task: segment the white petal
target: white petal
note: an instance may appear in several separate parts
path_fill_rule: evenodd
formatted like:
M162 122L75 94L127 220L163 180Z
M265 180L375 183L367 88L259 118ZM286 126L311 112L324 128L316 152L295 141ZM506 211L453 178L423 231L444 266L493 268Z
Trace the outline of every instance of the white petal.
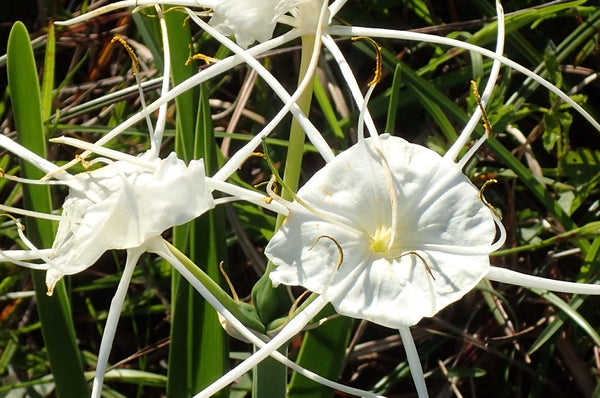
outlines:
M270 275L275 284L299 285L325 296L341 314L369 320L388 327L397 328L413 325L423 317L431 316L472 289L489 270L489 255L495 235L495 226L491 212L479 199L477 190L455 164L424 147L411 144L400 138L382 134L381 144L395 187L395 193L387 188L384 166L371 138L343 152L310 179L298 192L298 197L307 203L309 210L294 203L285 223L266 248L265 253L278 267ZM398 201L397 228L391 253L372 250L373 238L379 228L392 226L393 211L389 199L395 195ZM342 264L337 268L340 257L336 242L344 255Z

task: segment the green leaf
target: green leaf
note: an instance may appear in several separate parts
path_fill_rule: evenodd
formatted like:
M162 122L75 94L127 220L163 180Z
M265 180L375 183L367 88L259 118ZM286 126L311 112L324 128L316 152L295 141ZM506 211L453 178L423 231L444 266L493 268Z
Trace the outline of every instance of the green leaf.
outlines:
M44 272L32 271L38 309L42 327L42 331L56 385L57 394L62 398L80 398L89 395L87 383L84 377L80 354L76 341L70 306L65 287L62 281L57 284L52 297L46 295L45 277ZM7 67L12 106L19 139L22 145L45 158L45 137L42 119L40 92L38 77L28 32L20 21L13 25L9 38L7 52L8 56ZM45 213L52 213L52 203L48 186L40 185L23 185L23 199L25 208ZM27 218L25 224L29 239L39 247L51 247L55 232L54 225L46 220ZM32 165L22 162L21 168L23 178L38 179L44 174Z

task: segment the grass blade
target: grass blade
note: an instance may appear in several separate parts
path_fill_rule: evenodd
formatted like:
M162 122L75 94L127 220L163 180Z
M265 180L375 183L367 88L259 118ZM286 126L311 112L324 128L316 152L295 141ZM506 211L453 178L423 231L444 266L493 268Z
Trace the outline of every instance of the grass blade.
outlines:
M33 271L33 278L39 315L44 339L56 385L57 394L64 398L72 397L80 398L89 394L87 383L84 377L80 354L77 346L68 297L63 281L58 283L51 298L46 295L45 277L44 272ZM9 84L16 126L21 144L39 155L45 157L45 142L38 77L28 32L22 23L16 22L12 28L8 44L8 70ZM43 185L33 186L24 185L23 190L25 208L50 214L52 208L49 188ZM41 247L51 247L54 237L54 225L49 221L27 218L26 222L27 232L31 241ZM43 173L30 164L22 164L22 175L27 178L38 179L42 177Z

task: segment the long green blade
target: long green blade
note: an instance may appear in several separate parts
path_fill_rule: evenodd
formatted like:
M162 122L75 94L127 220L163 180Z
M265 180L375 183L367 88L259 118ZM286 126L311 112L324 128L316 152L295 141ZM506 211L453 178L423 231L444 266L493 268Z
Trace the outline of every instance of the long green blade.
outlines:
M54 294L50 297L46 295L45 277L44 272L33 271L33 278L39 315L44 339L56 385L57 394L62 398L74 397L79 398L87 396L89 392L84 375L79 351L77 346L68 297L63 282L59 282L54 290ZM28 33L23 23L17 22L13 27L9 36L7 69L11 98L18 135L21 144L39 155L45 157L45 143L38 76ZM49 214L52 210L49 187L40 185L32 186L24 185L23 190L24 204L25 208ZM53 224L45 220L26 218L25 223L29 239L40 247L51 247L55 233ZM22 163L22 176L33 179L40 179L44 174L32 165ZM46 65L48 70L54 67Z

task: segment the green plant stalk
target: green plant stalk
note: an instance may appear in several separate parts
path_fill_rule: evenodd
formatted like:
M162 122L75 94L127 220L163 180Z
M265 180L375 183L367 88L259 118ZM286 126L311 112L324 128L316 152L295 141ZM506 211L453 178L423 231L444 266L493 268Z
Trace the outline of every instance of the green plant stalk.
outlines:
M69 301L64 282L60 281L55 287L53 297L46 296L45 272L33 270L32 274L42 332L52 371L57 395L63 398L78 398L88 396L89 390L84 376L80 353L77 345ZM21 144L38 155L46 158L45 137L41 105L40 90L33 52L27 30L21 22L15 22L9 37L7 70L16 127ZM24 208L49 214L53 211L49 187L42 185L23 185ZM27 217L25 221L28 238L39 247L51 247L55 233L54 225L49 221ZM32 165L21 161L22 177L33 179L40 179L45 174ZM45 69L50 70L55 66L47 64Z

